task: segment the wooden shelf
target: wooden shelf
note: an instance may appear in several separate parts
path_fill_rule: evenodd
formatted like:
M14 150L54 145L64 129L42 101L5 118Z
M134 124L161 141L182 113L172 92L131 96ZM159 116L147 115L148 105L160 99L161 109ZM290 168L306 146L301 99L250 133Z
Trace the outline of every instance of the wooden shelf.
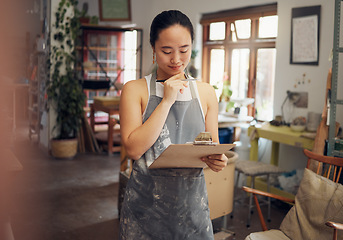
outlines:
M46 74L46 65L47 53L36 53L37 57L35 62L37 71L34 79L29 80L29 104L28 108L29 120L29 137L31 140L33 135L37 135L37 142L41 141L40 140L40 130L41 126L40 119L43 111L43 107L44 95L45 94L44 90L44 84L46 80L47 75Z

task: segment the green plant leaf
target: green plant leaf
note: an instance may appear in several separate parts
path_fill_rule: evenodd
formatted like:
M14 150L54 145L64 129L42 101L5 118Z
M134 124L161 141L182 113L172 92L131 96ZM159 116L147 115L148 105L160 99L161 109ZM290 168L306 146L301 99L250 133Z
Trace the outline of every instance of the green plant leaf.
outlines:
M57 11L55 14L56 19L54 25L58 32L52 38L61 43L51 47L51 61L49 61L49 66L51 67L52 71L50 78L46 83L48 99L51 105L56 110L56 123L52 130L57 132L57 138L67 138L74 137L80 126L81 120L84 114L83 108L85 103L85 96L79 83L78 74L76 74L76 58L75 45L80 35L80 27L81 25L79 21L80 13L76 7L78 2L74 0L61 0ZM74 15L72 18L67 15L67 8L72 8Z

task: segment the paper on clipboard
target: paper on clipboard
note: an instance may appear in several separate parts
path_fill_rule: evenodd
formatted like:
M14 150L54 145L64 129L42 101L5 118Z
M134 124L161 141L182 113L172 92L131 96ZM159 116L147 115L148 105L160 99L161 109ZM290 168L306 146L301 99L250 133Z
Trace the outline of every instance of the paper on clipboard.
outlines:
M191 144L173 144L169 145L167 149L149 166L150 169L157 168L203 168L207 166L205 163L200 160L201 157L214 154L222 154L228 151L236 145L234 144L227 144L205 145L198 145L189 143Z

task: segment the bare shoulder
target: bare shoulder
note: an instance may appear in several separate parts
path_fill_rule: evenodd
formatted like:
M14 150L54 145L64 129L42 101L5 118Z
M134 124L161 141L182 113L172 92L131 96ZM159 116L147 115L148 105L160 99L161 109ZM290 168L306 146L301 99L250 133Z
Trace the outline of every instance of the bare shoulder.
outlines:
M134 80L130 81L125 84L122 90L121 97L121 109L129 109L133 110L134 108L139 106L140 111L143 112L147 104L148 98L149 92L148 94L148 89L145 78L140 78L142 79Z
M128 82L124 84L122 91L122 95L128 95L138 97L143 97L148 91L146 82L144 78L140 78L142 79L133 80Z
M140 91L146 89L147 87L146 82L144 78L140 78L142 79L133 80L128 82L124 84L123 91L127 91L130 90L130 92L135 89L137 90L135 91Z
M204 82L197 81L197 86L200 99L202 106L203 111L205 116L206 116L210 109L216 109L214 108L218 105L217 103L217 99L216 94L213 87L208 83Z
M197 81L197 86L199 94L202 97L207 97L205 98L209 97L212 98L214 95L215 97L215 93L214 89L209 83Z

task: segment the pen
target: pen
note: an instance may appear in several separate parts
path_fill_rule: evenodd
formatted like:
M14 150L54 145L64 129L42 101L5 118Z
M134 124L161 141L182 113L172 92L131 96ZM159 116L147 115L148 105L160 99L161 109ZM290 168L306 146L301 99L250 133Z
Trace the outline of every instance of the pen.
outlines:
M184 79L181 81L195 81L199 79L194 79L188 78L190 79ZM168 79L164 79L162 80L156 80L156 82L164 82Z

